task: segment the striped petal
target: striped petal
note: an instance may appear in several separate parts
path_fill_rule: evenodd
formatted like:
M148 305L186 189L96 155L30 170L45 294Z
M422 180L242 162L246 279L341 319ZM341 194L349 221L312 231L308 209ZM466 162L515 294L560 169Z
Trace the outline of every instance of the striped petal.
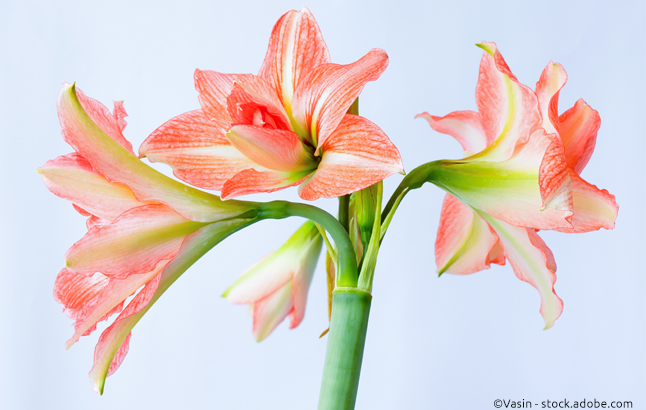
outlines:
M126 186L121 184L108 182L103 176L95 171L87 160L77 153L72 153L49 161L38 170L45 184L50 191L61 198L69 200L87 216L93 215L108 222L112 222L120 215L130 209L152 203L138 201L131 190Z
M110 283L110 278L100 273L92 275L88 275L72 272L64 267L59 273L55 281L53 296L56 302L64 305L64 311L69 318L75 320L75 325L84 321L87 316L88 307L92 307L98 295L100 295ZM116 312L121 311L121 306L114 305ZM112 312L108 312L104 317L106 320Z
M548 135L552 142L543 159L539 173L539 183L543 200L543 207L554 207L558 209L571 209L571 184L567 172L567 165L563 143L559 135L558 104L559 93L567 80L567 74L561 65L550 62L544 70L536 86L536 92L542 119L541 127Z
M259 127L254 125L236 125L225 135L230 143L239 151L252 161L264 167L274 171L295 172L313 170L316 166L313 156L306 151L297 134L291 131Z
M414 117L417 118L424 118L435 131L453 136L461 145L465 152L465 156L470 156L483 150L492 143L494 139L487 138L478 112L468 111L455 111L443 117L433 116L425 112Z
M444 201L435 246L435 256L439 274L446 272L454 274L471 274L490 267L490 263L505 264L504 257L500 258L497 254L492 252L498 243L498 238L491 230L488 225L478 214L449 194L446 194Z
M293 99L293 118L302 129L295 129L300 135L303 131L310 134L312 143L318 148L322 147L337 127L352 104L360 94L363 88L367 82L377 80L388 65L388 57L384 50L374 49L353 64L341 65L331 63L320 65L307 73L299 84Z
M141 161L109 136L94 123L84 110L79 101L74 85L63 87L58 97L58 113L65 141L69 144L91 164L94 170L103 175L108 181L125 184L133 191L138 200L163 202L188 219L203 222L210 222L239 215L249 210L251 205L231 201L224 203L216 196L191 188L160 173Z
M125 301L139 289L154 278L158 276L169 260L162 260L152 271L139 274L135 274L123 279L110 278L99 273L89 276L65 270L66 275L59 274L55 289L59 303L66 302L65 306L68 311L72 308L82 304L82 308L75 318L75 333L66 343L67 350L83 336L88 334L95 329L98 322L105 320L112 314L120 312ZM103 285L98 292L97 282ZM94 281L99 278L102 282Z
M204 113L222 132L226 132L230 127L232 120L227 107L227 100L236 81L244 78L248 78L252 76L251 74L226 74L208 70L202 70L196 69L194 76L195 87L199 94L199 101Z
M225 182L239 172L257 165L232 146L225 136L226 131L207 118L201 109L185 113L171 119L155 130L144 142L139 149L140 156L145 156L152 162L162 162L172 167L174 175L186 182L201 188L216 190L221 190Z
M488 140L494 141L487 150L482 152L488 154L489 160L499 161L508 159L513 153L517 143L522 143L527 141L534 126L541 122L537 98L533 90L520 83L512 73L494 43L486 43L477 44L481 48L485 50L481 61L478 81L476 89L476 101L481 118L485 134Z
M264 192L272 192L293 186L298 185L310 175L311 171L291 172L285 172L269 170L259 171L252 169L247 169L237 174L225 183L221 193L222 199L226 199L233 198L238 196Z
M79 241L70 248L66 255L66 266L71 271L79 273L92 274L99 272L112 277L121 278L152 271L160 261L173 258L179 250L185 236L201 228L204 224L187 220L163 204L154 204L135 208L123 214L109 225L94 227Z
M594 150L596 142L597 134L601 122L598 112L590 107L583 99L579 99L573 107L563 113L559 118L560 134L564 144L568 167L573 170L578 174L580 174L588 162Z
M273 85L287 112L291 114L291 104L294 93L302 77L317 66L331 62L328 50L316 21L308 9L304 8L298 12L292 10L284 14L275 25L272 31L267 52L258 76Z
M567 80L567 75L564 69L560 64L550 62L543 71L539 80L536 86L536 93L538 100L539 108L542 119L541 127L548 133L559 133L558 102L559 96L559 92L565 84Z
M356 115L346 114L342 121L332 134L322 146L322 158L315 173L304 182L299 188L299 194L303 199L314 200L323 197L337 197L354 192L367 187L393 174L403 172L403 164L398 150L381 129L367 119Z
M123 357L127 351L127 344L131 330L166 290L195 262L209 250L231 234L249 224L248 220L237 219L212 223L186 237L178 254L164 268L160 276L158 284L151 281L130 303L110 327L103 332L95 348L94 364L89 374L91 380L95 387L95 392L103 393L106 377L123 361ZM150 297L150 291L154 293Z
M518 278L530 284L538 290L541 298L540 312L545 321L545 329L551 328L557 318L561 315L563 308L563 302L556 294L554 290L556 266L552 253L544 242L533 229L513 226L483 213L479 213L495 231L499 239L505 254Z
M236 83L244 84L243 90L247 92L253 92L256 98L261 97L263 100L271 102L271 106L277 110L281 111L280 104L275 91L268 83L261 78L251 74L226 74L208 70L201 70L197 69L194 75L195 87L199 94L199 100L204 113L216 126L224 132L228 131L236 116L237 108L235 98L232 105L228 101ZM240 98L239 94L236 98Z
M602 228L607 229L614 229L616 219L618 212L618 205L616 204L615 197L606 190L602 190L584 180L573 171L569 169L569 173L572 184L573 207L574 211L571 228L557 228L558 231L570 233L579 233L597 230Z
M139 292L122 312L112 325L102 333L95 348L94 359L94 365L89 374L91 379L95 384L95 391L102 394L102 385L100 391L95 379L94 371L98 364L102 364L106 357L106 355L103 349L112 334L111 329L121 322L125 319L133 316L145 309L149 304L158 288L162 276L158 274L145 285L143 289ZM129 350L129 344L131 336L129 331L111 359L105 375L107 377L113 374L120 366Z

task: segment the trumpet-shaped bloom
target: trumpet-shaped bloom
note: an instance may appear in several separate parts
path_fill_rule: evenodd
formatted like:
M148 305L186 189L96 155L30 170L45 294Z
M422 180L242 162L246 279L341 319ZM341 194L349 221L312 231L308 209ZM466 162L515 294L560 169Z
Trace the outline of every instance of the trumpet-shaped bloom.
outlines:
M224 74L212 71L195 70L195 78L201 109L188 112L171 119L152 133L141 146L139 152L151 161L169 164L177 177L198 187L221 191L222 199L259 192L270 192L298 184L301 198L312 200L322 197L336 197L360 190L398 172L404 171L398 150L380 128L365 118L346 113L367 82L377 80L388 64L388 58L384 50L374 49L354 63L345 65L332 64L318 25L309 11L305 8L299 12L289 11L280 18L273 29L264 61L258 74Z
M233 304L250 304L253 317L253 334L257 341L263 340L289 315L291 329L299 325L304 316L308 291L321 250L322 244L322 238L314 223L308 221L295 232L278 250L272 253L251 267L235 282L229 287L223 295Z
M542 300L540 310L548 329L562 313L563 303L554 290L556 266L552 253L537 233L537 229L551 229L571 233L613 228L618 208L612 195L584 181L579 175L593 152L600 121L598 113L581 100L563 114L558 115L558 97L567 77L562 65L550 63L544 70L534 91L518 82L493 42L478 45L485 50L481 61L476 97L479 112L465 111L454 112L442 117L420 114L437 131L451 135L462 144L466 158L455 161L443 161L434 178L448 193L445 198L435 247L438 273L470 274L490 267L491 263L504 264L508 259L518 278L529 283L539 291Z
M190 188L159 173L136 158L129 143L123 136L125 111L121 103L116 103L112 113L99 102L86 96L73 85L66 85L59 94L57 106L64 139L77 151L49 161L38 170L48 189L56 195L72 202L76 210L88 218L86 235L69 249L65 257L66 267L61 270L55 282L54 296L74 323L74 334L66 343L67 348L96 329L97 323L119 313L115 323L104 331L95 350L94 366L90 375L97 391L102 392L105 378L119 367L128 350L131 329L137 321L129 320L130 326L119 325L129 318L139 317L170 283L190 265L178 266L181 261L194 260L204 253L203 244L215 243L250 222L241 215L253 210L252 205L233 201L222 202L218 197ZM132 301L124 308L125 299L133 295Z

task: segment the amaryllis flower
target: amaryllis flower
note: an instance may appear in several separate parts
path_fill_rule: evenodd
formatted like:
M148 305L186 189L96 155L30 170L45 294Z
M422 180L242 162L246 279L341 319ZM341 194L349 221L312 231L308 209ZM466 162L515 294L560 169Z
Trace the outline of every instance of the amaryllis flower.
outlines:
M593 152L600 121L598 113L581 100L563 114L558 116L558 95L567 78L562 65L550 63L543 72L535 91L519 83L508 67L494 43L481 43L480 47L485 50L481 63L475 99L480 112L464 111L453 112L441 118L421 113L434 130L454 136L465 150L465 159L441 162L433 179L448 192L444 201L436 245L436 259L439 273L469 274L489 267L491 263L504 264L508 259L517 277L529 283L539 291L542 301L540 310L548 329L562 313L563 303L554 290L556 265L552 253L537 233L537 229L551 229L574 233L613 228L618 208L612 195L584 181L579 175Z
M322 197L336 197L363 189L397 172L403 172L402 162L398 151L381 129L365 118L346 113L367 82L376 80L386 68L389 59L383 50L374 49L356 62L346 65L331 64L328 50L314 17L305 7L301 12L289 11L278 20L272 31L266 56L258 74L224 74L212 71L195 70L195 81L201 108L175 117L154 131L142 145L139 152L151 161L169 164L177 177L198 187L221 191L222 199L259 192L270 192L296 185L302 198L312 200Z
M97 323L117 314L117 319L103 332L95 349L94 362L90 377L97 391L102 392L105 378L118 368L128 351L131 329L150 306L183 271L218 242L251 222L242 215L253 210L252 205L235 201L222 202L218 197L188 187L161 174L139 160L123 135L125 111L121 103L115 103L113 114L101 103L86 96L73 85L66 85L59 94L57 106L63 137L76 151L49 161L38 170L48 189L56 195L72 202L77 211L88 217L86 235L69 249L65 257L66 267L61 270L55 282L54 296L74 323L74 334L66 343L67 348L96 329ZM124 301L136 294L124 309Z
M231 302L235 304L250 304L253 317L253 335L257 341L263 340L289 315L291 329L299 325L304 316L307 296L314 271L321 251L322 243L321 235L313 222L308 221L297 230L280 248L263 259L244 272L239 279L230 286L223 295Z

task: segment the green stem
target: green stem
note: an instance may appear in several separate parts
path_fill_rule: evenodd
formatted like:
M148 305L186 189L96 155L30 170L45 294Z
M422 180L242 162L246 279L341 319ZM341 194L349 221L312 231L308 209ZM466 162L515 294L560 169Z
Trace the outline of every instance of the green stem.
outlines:
M322 382L319 399L318 410L354 410L358 387L372 295L368 292L353 288L336 288L333 293L333 307Z
M391 212L395 212L396 208L407 193L414 189L420 188L424 183L429 182L439 186L444 189L440 182L436 180L435 175L437 171L446 161L442 160L438 160L421 165L410 172L406 175L390 198L381 215L382 223L392 220L392 215L388 216Z
M260 219L281 219L293 216L298 216L306 218L322 226L332 237L338 250L339 264L339 270L336 280L336 285L340 287L356 287L358 283L358 274L355 251L347 232L337 219L324 210L310 205L285 201L273 201L268 203L260 204Z
M338 198L339 200L338 220L347 232L349 232L349 211L350 195L345 195Z

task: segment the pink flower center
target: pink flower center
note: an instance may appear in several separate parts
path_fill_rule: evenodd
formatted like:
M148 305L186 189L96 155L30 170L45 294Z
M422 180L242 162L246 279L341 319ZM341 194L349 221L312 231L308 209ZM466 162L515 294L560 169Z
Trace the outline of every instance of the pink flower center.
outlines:
M242 103L237 106L237 117L238 122L234 125L252 125L266 128L275 129L290 130L290 126L282 120L279 115L272 113L268 107L253 102L251 103Z

